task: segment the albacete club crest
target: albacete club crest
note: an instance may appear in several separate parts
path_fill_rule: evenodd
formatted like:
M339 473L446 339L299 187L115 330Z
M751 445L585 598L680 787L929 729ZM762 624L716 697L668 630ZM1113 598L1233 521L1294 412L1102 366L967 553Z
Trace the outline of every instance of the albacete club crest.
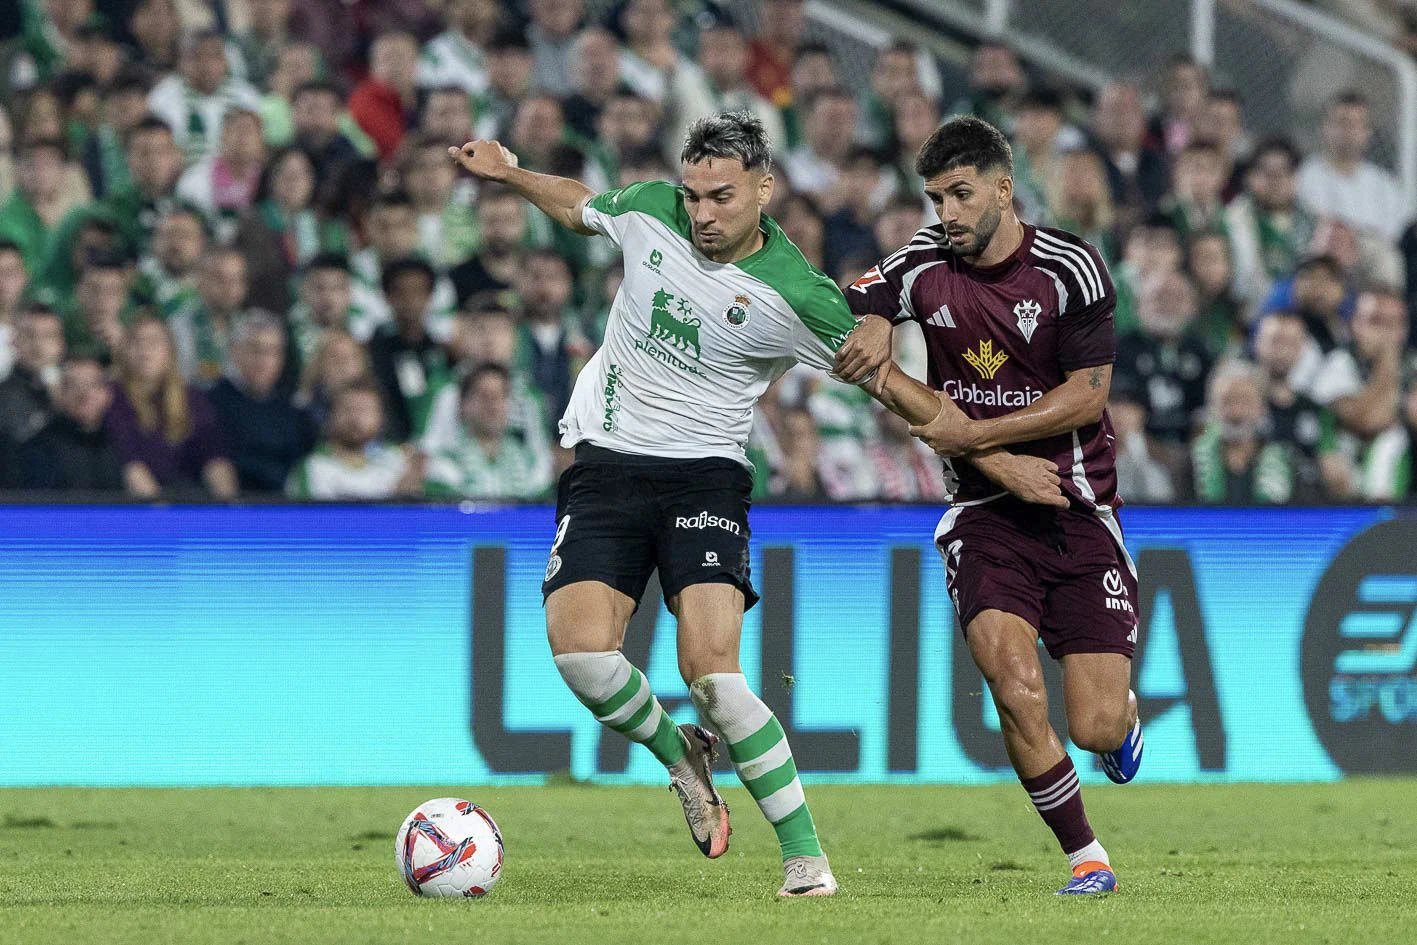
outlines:
M1017 320L1017 326L1027 342L1031 342L1031 338L1038 324L1038 317L1041 312L1041 307L1039 303L1033 300L1026 300L1018 303L1014 306L1013 311Z
M749 316L748 307L751 301L748 295L740 294L735 297L734 301L725 311L724 316L725 320L730 327L739 328L746 324Z

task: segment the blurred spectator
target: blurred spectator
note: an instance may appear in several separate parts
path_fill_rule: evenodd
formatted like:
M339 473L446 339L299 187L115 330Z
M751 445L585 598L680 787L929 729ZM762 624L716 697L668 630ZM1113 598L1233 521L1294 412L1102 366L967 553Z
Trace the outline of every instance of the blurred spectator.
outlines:
M1126 497L1128 502L1160 504L1175 501L1177 491L1168 464L1158 457L1146 430L1147 420L1146 406L1139 391L1132 389L1133 379L1127 378L1113 384L1108 409L1115 440L1117 483L1118 492Z
M1201 231L1192 236L1187 247L1187 270L1196 288L1198 296L1198 314L1191 333L1204 345L1212 362L1237 354L1248 332L1240 304L1234 296L1229 244L1223 233Z
M854 98L839 86L818 91L806 104L803 128L803 143L782 156L781 163L794 193L802 193L821 198L826 197L838 184L844 162L853 149L852 135L842 130L854 128L857 120L857 107Z
M318 80L300 85L294 91L292 100L293 144L307 152L315 163L317 180L331 179L336 169L361 157L360 152L346 135L342 133L340 124L341 102L338 90L330 83Z
M803 254L807 261L819 269L825 267L825 226L818 204L812 197L805 194L793 194L785 203L780 213L779 222L784 232Z
M1027 78L1012 48L1002 42L985 42L975 48L970 61L967 92L947 110L950 115L972 115L983 119L1008 134L1013 133L1014 111L1027 87Z
M287 346L285 329L278 319L266 312L254 311L237 321L232 344L232 371L214 385L209 396L228 440L229 452L243 493L281 493L293 466L313 449L317 433L309 413L293 404L289 393L277 386L284 372Z
M346 241L344 230L338 223L323 221L314 209L315 167L309 155L298 148L286 148L273 155L262 171L253 206L237 228L233 243L248 260L249 305L275 312L286 312L291 308L295 275L322 251L342 251Z
M1276 287L1275 305L1266 307L1282 310L1286 308L1296 313L1304 320L1306 329L1326 354L1347 340L1349 333L1346 317L1346 302L1347 292L1340 265L1334 257L1326 255L1312 255L1300 260L1291 283L1287 298L1280 293L1280 287Z
M835 272L843 260L849 257L879 258L872 226L880 206L876 198L881 188L881 167L873 152L866 148L857 146L843 162L835 203L838 208L824 219L824 269L829 272Z
M786 133L786 142L777 150L784 151L799 147L803 142L803 126L805 119L806 103L820 91L837 86L839 81L830 49L823 42L804 43L797 47L795 60L791 65L788 88L785 94L764 94L761 85L751 79L752 65L750 61L750 80L759 91L780 109Z
M1333 452L1335 432L1332 414L1307 395L1322 359L1315 342L1309 336L1301 319L1291 314L1276 312L1263 316L1256 326L1254 349L1256 362L1264 375L1263 389L1269 414L1271 441L1288 445L1296 460L1298 477L1310 494L1319 494L1319 464L1328 460L1322 456Z
M0 205L0 239L17 244L29 270L37 270L47 259L55 240L55 234L62 218L71 207L63 191L65 153L63 141L55 139L38 139L22 145L18 153L17 186L7 201Z
M564 142L566 129L562 104L556 97L542 93L531 93L517 104L505 143L519 158L519 165L546 173L553 162L555 149ZM445 151L443 163L447 163Z
M550 468L550 434L558 417L548 417L544 395L524 367L518 364L519 337L516 323L511 314L488 297L471 301L468 313L458 317L458 328L449 346L456 373L462 377L479 365L492 364L506 369L510 380L508 428L510 432L537 455L538 461ZM455 441L459 424L460 397L457 384L450 381L436 394L427 429L421 441L423 448L431 454L449 446Z
M287 495L296 498L327 500L359 500L422 496L427 462L423 455L410 447L389 445L379 438L384 425L383 406L378 388L366 383L353 382L335 391L324 440L315 451L296 466L286 487Z
M363 216L363 232L365 246L350 256L350 270L364 293L363 298L375 322L386 322L392 317L391 302L383 291L383 276L387 263L421 256L421 243L417 212L407 192L401 190L380 194L369 205ZM441 323L456 305L456 294L453 283L434 269L435 281L434 292L429 301L430 326L441 334Z
M123 491L124 485L122 465L105 426L105 419L113 396L101 364L91 357L78 355L67 358L62 366L56 401L57 413L18 450L19 484L25 488L46 490Z
M1173 160L1170 190L1161 203L1161 209L1169 218L1183 240L1203 231L1223 228L1223 192L1225 185L1224 167L1219 153L1214 146L1201 142L1193 142L1183 147Z
M416 73L419 52L417 42L413 36L404 32L390 32L378 36L371 45L368 77L355 88L349 100L350 111L360 127L375 143L381 161L393 156L416 113Z
M234 498L238 490L236 471L229 461L213 409L204 394L184 381L177 362L171 331L157 318L144 317L132 327L119 364L112 402L105 425L122 464L126 491L144 498L201 491L218 498Z
M1345 461L1343 469L1326 483L1337 497L1381 502L1406 495L1410 444L1401 415L1404 388L1412 383L1417 373L1405 350L1409 328L1408 315L1402 297L1393 290L1375 289L1360 294L1352 323L1352 340L1329 353L1313 386L1312 397L1333 411L1339 426L1338 451Z
M564 414L574 377L590 353L583 335L575 326L570 305L573 286L570 270L563 258L551 250L538 250L528 255L518 276L517 289L521 301L520 336L521 361L530 377L545 397L548 417L554 422Z
M522 249L527 237L527 209L521 198L513 191L502 187L484 186L476 208L476 217L480 240L479 253L450 270L449 277L455 289L458 305L464 304L469 298L486 293L510 290L515 283L522 263Z
M209 251L202 261L198 274L196 298L172 313L168 320L175 362L180 375L195 385L205 388L215 382L227 370L232 330L237 317L245 307L249 290L248 264L244 255L236 249L218 247Z
M130 184L124 141L147 113L148 83L137 70L126 68L102 91L102 118L94 133L89 137L82 153L82 161L94 197L101 200L111 193Z
M128 308L127 302L133 275L127 261L120 254L98 253L90 256L80 275L73 296L73 307L65 312L64 334L69 348L94 354L104 363L110 363L121 355L127 331L123 320Z
M183 41L178 72L159 81L149 93L149 111L168 124L189 165L215 152L226 111L234 106L258 113L261 99L254 88L245 82L231 77L225 41L219 33L207 31L193 34Z
M870 497L879 500L895 502L941 502L946 497L940 461L930 449L908 433L908 423L886 409L873 408L877 435L870 440L866 447L864 472L874 487Z
M880 255L892 253L908 244L921 227L935 223L935 219L926 217L919 200L914 197L901 193L893 197L876 217L873 230L878 250Z
M1262 394L1263 376L1252 364L1238 360L1224 363L1217 368L1208 385L1206 426L1191 445L1193 492L1198 501L1210 504L1243 505L1288 503L1294 495L1296 487L1295 464L1285 444L1270 440L1266 434L1266 409Z
M422 88L457 87L473 97L483 94L488 87L486 48L497 26L499 18L499 4L494 0L450 0L444 9L448 28L425 44L417 68L417 84Z
M25 294L28 278L21 251L14 242L0 240L0 382L8 377L14 363L14 332L21 301Z
M80 229L94 218L103 218L118 228L125 252L136 258L148 251L153 231L162 213L174 199L176 182L182 170L182 153L176 144L171 128L159 118L147 116L130 132L125 142L129 182L127 186L111 191L103 200L71 212L61 225L55 239L56 245L62 247L72 243ZM66 257L62 279L48 279L60 292L67 288L64 282L77 276L77 271L71 272ZM51 272L56 272L55 266L51 263Z
M535 87L562 98L569 94L573 87L570 64L572 48L583 13L583 0L529 0L530 19L527 34L532 54L532 65Z
M711 111L747 111L762 122L774 149L786 148L786 136L781 114L773 104L757 93L748 80L748 43L731 20L721 19L700 31L698 38L698 58L707 78L711 95Z
M298 0L290 21L290 32L294 38L316 44L332 76L356 77L361 73L365 54L372 40L392 32L404 32L423 40L431 39L442 24L439 9L443 4L431 4L421 0L356 0L352 4L347 0Z
M295 403L308 411L318 426L323 429L328 420L335 392L352 383L374 384L368 350L348 333L338 329L330 329L320 335L314 353L307 359Z
M264 88L276 68L277 57L289 38L289 23L294 0L253 0L246 4L247 21L243 30L233 33L232 44L240 55L242 71L246 80L258 88Z
M1147 412L1147 432L1163 450L1182 446L1190 435L1192 423L1204 401L1206 377L1211 363L1204 346L1189 334L1197 313L1196 290L1186 275L1175 271L1152 276L1142 287L1138 309L1140 330L1118 337L1116 371L1132 389L1138 391Z
M10 193L14 185L14 144L17 136L11 123L9 115L4 107L0 107L0 195Z
M1137 311L1138 300L1143 284L1158 275L1178 271L1183 261L1183 247L1178 233L1164 216L1154 215L1134 225L1128 233L1122 260L1115 270L1114 277L1117 294L1117 306L1114 318L1118 335L1138 329Z
M820 441L815 420L805 408L798 407L783 411L781 433L778 440L782 453L779 475L772 485L771 492L774 497L787 501L808 503L827 499L827 491L819 468L820 456Z
M291 143L295 134L295 118L293 100L296 90L317 80L323 70L318 50L312 43L290 42L282 46L276 55L274 67L264 86L260 114L264 138L269 147L282 147ZM370 154L373 150L372 144L349 119L346 123L349 133L359 138L362 145L366 145Z
M449 146L459 146L475 139L472 99L463 89L453 86L444 86L426 91L418 127L424 136Z
M476 100L475 137L481 139L500 139L508 129L517 105L530 92L532 75L532 60L529 44L524 34L514 27L507 26L497 30L489 41L487 51L488 88Z
M216 152L192 165L179 179L176 192L180 198L203 211L214 231L226 239L234 233L236 221L254 202L266 155L260 117L256 112L237 106L227 109L222 120L220 141Z
M173 206L161 215L155 230L151 251L139 260L137 278L131 290L131 296L137 304L155 307L165 319L196 299L197 292L197 270L207 250L207 233L205 221L196 208L180 205Z
M1240 169L1251 161L1252 144L1244 123L1243 99L1239 92L1232 89L1210 89L1194 129L1193 140L1212 145L1217 150L1222 162L1223 198L1227 202L1237 197L1244 185Z
M800 62L799 51L806 23L804 0L764 0L759 10L760 29L749 45L748 78L760 95L781 109L792 103L794 95L792 76L796 57Z
M1082 144L1081 134L1064 123L1064 102L1061 94L1053 89L1044 88L1026 91L1019 99L1012 139L1014 164L1015 198L1025 219L1037 223L1048 223L1050 198L1054 181L1063 177L1059 167L1067 156L1078 151ZM1105 174L1099 162L1098 171L1105 189L1106 183Z
M181 23L174 0L138 0L129 17L127 33L135 44L130 57L158 74L172 73L178 66L180 50Z
M1230 202L1225 213L1225 227L1233 248L1236 292L1247 307L1253 308L1265 297L1274 281L1293 273L1303 249L1314 236L1315 219L1297 200L1296 175L1300 159L1299 151L1287 139L1273 138L1260 143L1255 149L1251 163L1244 175L1244 193Z
M542 496L550 484L550 466L509 429L509 412L511 376L505 367L490 363L474 367L458 386L460 410L455 439L449 446L429 457L427 489L430 495L457 496L477 498L526 499Z
M613 162L623 163L629 154L655 148L663 157L663 149L657 146L655 136L659 120L659 109L654 103L627 90L621 90L615 94L600 113L596 127L600 144ZM678 165L677 153L674 157L674 166Z
M917 195L923 212L934 215L928 199L923 192L923 179L915 172L914 161L923 144L940 124L940 114L937 101L922 93L906 93L895 105L893 139L887 144L893 163L896 191Z
M457 265L471 256L476 248L477 234L476 215L466 191L457 190L456 166L449 158L445 142L431 137L421 137L408 144L401 166L401 178L417 215L420 254L441 269Z
M1092 117L1093 148L1104 161L1120 226L1125 228L1141 219L1155 207L1165 192L1168 184L1165 153L1148 144L1146 122L1140 94L1136 87L1128 84L1114 84L1104 88L1098 94Z
M1040 221L1077 234L1093 244L1108 262L1115 265L1120 257L1117 233L1114 223L1114 210L1104 164L1097 154L1088 150L1073 150L1054 158L1049 162L1050 176L1046 180L1048 205L1040 210ZM1019 129L1024 129L1034 120L1029 116L1037 111L1026 107L1020 113Z
M570 50L568 67L571 88L564 100L567 124L579 135L588 140L596 139L599 116L608 105L620 86L618 45L613 35L606 29L599 27L590 27L577 34Z
M1162 87L1162 107L1148 122L1148 132L1153 146L1167 154L1179 154L1194 140L1196 127L1201 121L1209 89L1209 80L1204 68L1187 54L1178 54L1171 57L1165 65Z
M667 0L628 0L619 10L617 29L624 35L625 48L620 52L620 70L623 81L639 95L663 106L666 121L665 152L668 159L675 160L688 127L694 120L713 111L713 101L707 79L698 65L683 54L674 45L672 35L676 25L676 15Z
M1405 196L1397 180L1389 173L1365 159L1372 140L1368 100L1362 92L1350 91L1338 95L1329 103L1322 127L1322 153L1310 156L1298 171L1297 186L1298 197L1315 215L1335 218L1390 242L1395 242L1408 223Z
M47 306L31 303L20 309L14 328L15 360L9 375L0 385L0 445L10 451L37 433L50 420L54 410L54 396L65 351L64 337L60 316Z
M374 376L387 401L387 431L394 440L401 442L421 434L425 426L434 395L449 373L444 349L430 335L426 321L426 312L436 284L436 274L428 263L413 257L391 262L383 269L382 288L391 308L393 320L378 327L368 345Z
M861 93L860 110L863 117L859 138L874 148L885 148L891 144L894 133L896 106L908 95L923 94L918 63L919 51L912 43L901 39L882 50L874 63L868 87Z
M327 332L349 332L358 342L366 342L371 338L376 325L367 308L360 304L346 258L338 253L319 253L305 266L300 277L299 300L290 310L289 321L292 337L292 349L302 364L309 364Z

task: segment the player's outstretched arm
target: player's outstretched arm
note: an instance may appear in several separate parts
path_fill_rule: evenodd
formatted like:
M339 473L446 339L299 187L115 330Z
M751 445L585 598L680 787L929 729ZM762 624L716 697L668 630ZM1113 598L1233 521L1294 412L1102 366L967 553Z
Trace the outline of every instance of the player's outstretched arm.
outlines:
M584 224L582 214L586 203L595 193L578 180L531 172L520 168L516 156L497 141L476 140L457 148L449 147L449 153L462 167L481 179L504 184L529 201L554 221L579 234L592 235L596 232Z
M1058 469L1054 463L1041 457L1011 454L999 447L968 453L963 458L996 484L1024 501L1064 508L1070 503L1062 493ZM948 412L964 416L945 394L937 393L897 368L893 362L887 361L872 380L863 386L885 406L912 424L914 429L922 425L931 426L931 421ZM874 389L880 379L879 390Z
M970 420L941 394L943 408L935 419L928 423L912 426L911 432L942 456L960 456L1009 444L1034 440L1071 432L1096 422L1101 418L1107 402L1112 374L1112 364L1104 364L1067 372L1064 383L1046 393L1031 405L999 417L981 420Z

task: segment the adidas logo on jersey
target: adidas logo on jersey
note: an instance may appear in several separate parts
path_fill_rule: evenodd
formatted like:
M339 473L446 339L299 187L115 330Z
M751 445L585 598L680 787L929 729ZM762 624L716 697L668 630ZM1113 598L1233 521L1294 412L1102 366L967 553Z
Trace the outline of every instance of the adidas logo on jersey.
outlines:
M957 327L950 311L948 305L942 305L938 310L931 315L926 320L925 324L942 328L953 328Z

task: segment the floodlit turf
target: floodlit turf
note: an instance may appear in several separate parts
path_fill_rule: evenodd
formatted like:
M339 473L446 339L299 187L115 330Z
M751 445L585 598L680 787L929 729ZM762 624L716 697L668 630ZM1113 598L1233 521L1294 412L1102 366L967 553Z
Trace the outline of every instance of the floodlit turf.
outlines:
M844 892L833 900L775 901L780 876L771 835L742 789L727 790L736 829L729 855L714 863L701 858L686 835L675 800L664 789L599 787L228 790L0 790L0 943L427 943L686 943L947 942L1040 945L1065 942L1170 943L1417 943L1417 782L1389 780L1314 786L1099 786L1086 791L1091 820L1117 863L1123 891L1108 898L1061 899L1051 895L1065 877L1061 858L1019 787L819 787L808 790ZM423 799L444 794L472 797L495 813L508 843L505 877L489 898L479 901L417 900L395 875L391 838L404 815Z

